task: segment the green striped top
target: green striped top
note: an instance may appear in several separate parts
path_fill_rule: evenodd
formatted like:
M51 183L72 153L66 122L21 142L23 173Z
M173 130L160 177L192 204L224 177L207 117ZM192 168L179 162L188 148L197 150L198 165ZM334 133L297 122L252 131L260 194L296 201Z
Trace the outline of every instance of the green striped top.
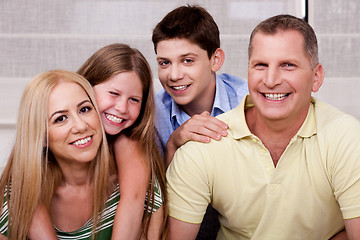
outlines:
M119 186L117 185L113 192L106 202L105 207L102 213L102 217L100 223L95 232L96 236L95 239L103 240L107 239L111 239L112 229L115 215L120 196L119 190ZM62 231L55 226L54 227L56 233L59 239L91 239L93 223L91 218L87 223L80 228L74 231L70 232L66 232ZM7 236L8 224L8 207L7 202L4 196L4 201L2 213L0 217L0 231L3 235ZM155 183L155 192L154 203L152 213L159 209L162 204L163 199L161 190L159 185L157 181ZM147 212L150 214L151 208L151 204ZM146 200L144 206L144 212L146 209ZM4 195L6 196L6 191Z

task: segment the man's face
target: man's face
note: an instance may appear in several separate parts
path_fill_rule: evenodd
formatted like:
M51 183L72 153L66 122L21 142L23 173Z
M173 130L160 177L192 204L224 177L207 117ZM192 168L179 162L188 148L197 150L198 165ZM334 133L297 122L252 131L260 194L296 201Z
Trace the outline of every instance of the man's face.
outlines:
M298 31L292 30L281 30L272 35L257 32L253 39L253 50L249 60L248 73L248 80L249 92L257 110L262 118L273 120L280 120L284 119L293 120L300 119L304 120L307 114L309 105L311 100L311 91L317 92L322 82L323 75L322 68L320 64L314 69L312 69L309 58L305 53L303 46L304 42L303 37Z
M158 77L165 90L174 100L178 104L182 106L184 110L187 108L192 108L205 101L213 101L215 86L215 75L212 66L213 57L209 59L206 51L202 49L197 45L186 39L175 38L175 39L164 40L159 42L157 46Z

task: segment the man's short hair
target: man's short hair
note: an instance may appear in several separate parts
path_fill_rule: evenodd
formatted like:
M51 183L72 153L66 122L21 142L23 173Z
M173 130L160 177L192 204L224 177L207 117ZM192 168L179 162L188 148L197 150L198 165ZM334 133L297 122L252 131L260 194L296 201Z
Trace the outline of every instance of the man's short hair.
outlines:
M220 35L218 27L213 18L205 9L197 5L185 5L177 8L168 13L156 26L153 31L152 39L154 46L155 54L157 51L157 46L160 41L178 38L181 39L186 39L195 44L196 44L207 52L209 59L220 45Z
M302 34L304 41L304 50L306 54L309 58L312 68L315 68L319 62L318 55L318 45L316 35L313 29L307 22L300 18L290 15L285 14L283 15L279 15L271 17L263 21L256 26L252 32L250 38L248 50L248 54L249 60L252 53L253 48L252 43L253 45L253 39L256 33L260 32L271 35L276 34L280 30L294 30L299 32Z

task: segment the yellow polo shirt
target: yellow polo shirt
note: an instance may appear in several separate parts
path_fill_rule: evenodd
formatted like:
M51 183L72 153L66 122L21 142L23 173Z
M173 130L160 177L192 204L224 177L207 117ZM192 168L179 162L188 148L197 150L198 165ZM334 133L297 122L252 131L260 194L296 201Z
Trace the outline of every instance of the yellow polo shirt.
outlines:
M209 202L220 214L219 218L221 226L217 239L287 239L299 239L313 240L328 239L344 227L343 219L360 217L360 125L359 121L322 102L313 99L306 120L298 132L291 140L275 168L269 152L258 138L250 132L245 122L244 109L252 107L250 97L246 97L238 107L218 117L229 125L228 136L219 141L212 141L207 144L195 142L189 142L178 149L167 172L167 185L170 216L185 222L200 224Z

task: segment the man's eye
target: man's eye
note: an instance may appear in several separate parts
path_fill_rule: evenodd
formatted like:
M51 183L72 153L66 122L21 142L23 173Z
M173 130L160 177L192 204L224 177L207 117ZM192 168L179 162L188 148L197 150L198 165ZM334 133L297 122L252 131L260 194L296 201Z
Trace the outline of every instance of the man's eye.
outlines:
M295 64L289 63L285 63L281 65L283 66L282 67L288 70L291 70L295 68L297 66Z
M256 69L261 70L265 68L266 68L267 65L262 63L257 63L259 64L255 64L254 67Z
M68 117L64 115L60 115L62 116L57 117L54 122L55 123L59 123L64 122L67 118Z
M81 113L85 113L91 111L92 108L88 106L84 107L82 107L79 112Z

